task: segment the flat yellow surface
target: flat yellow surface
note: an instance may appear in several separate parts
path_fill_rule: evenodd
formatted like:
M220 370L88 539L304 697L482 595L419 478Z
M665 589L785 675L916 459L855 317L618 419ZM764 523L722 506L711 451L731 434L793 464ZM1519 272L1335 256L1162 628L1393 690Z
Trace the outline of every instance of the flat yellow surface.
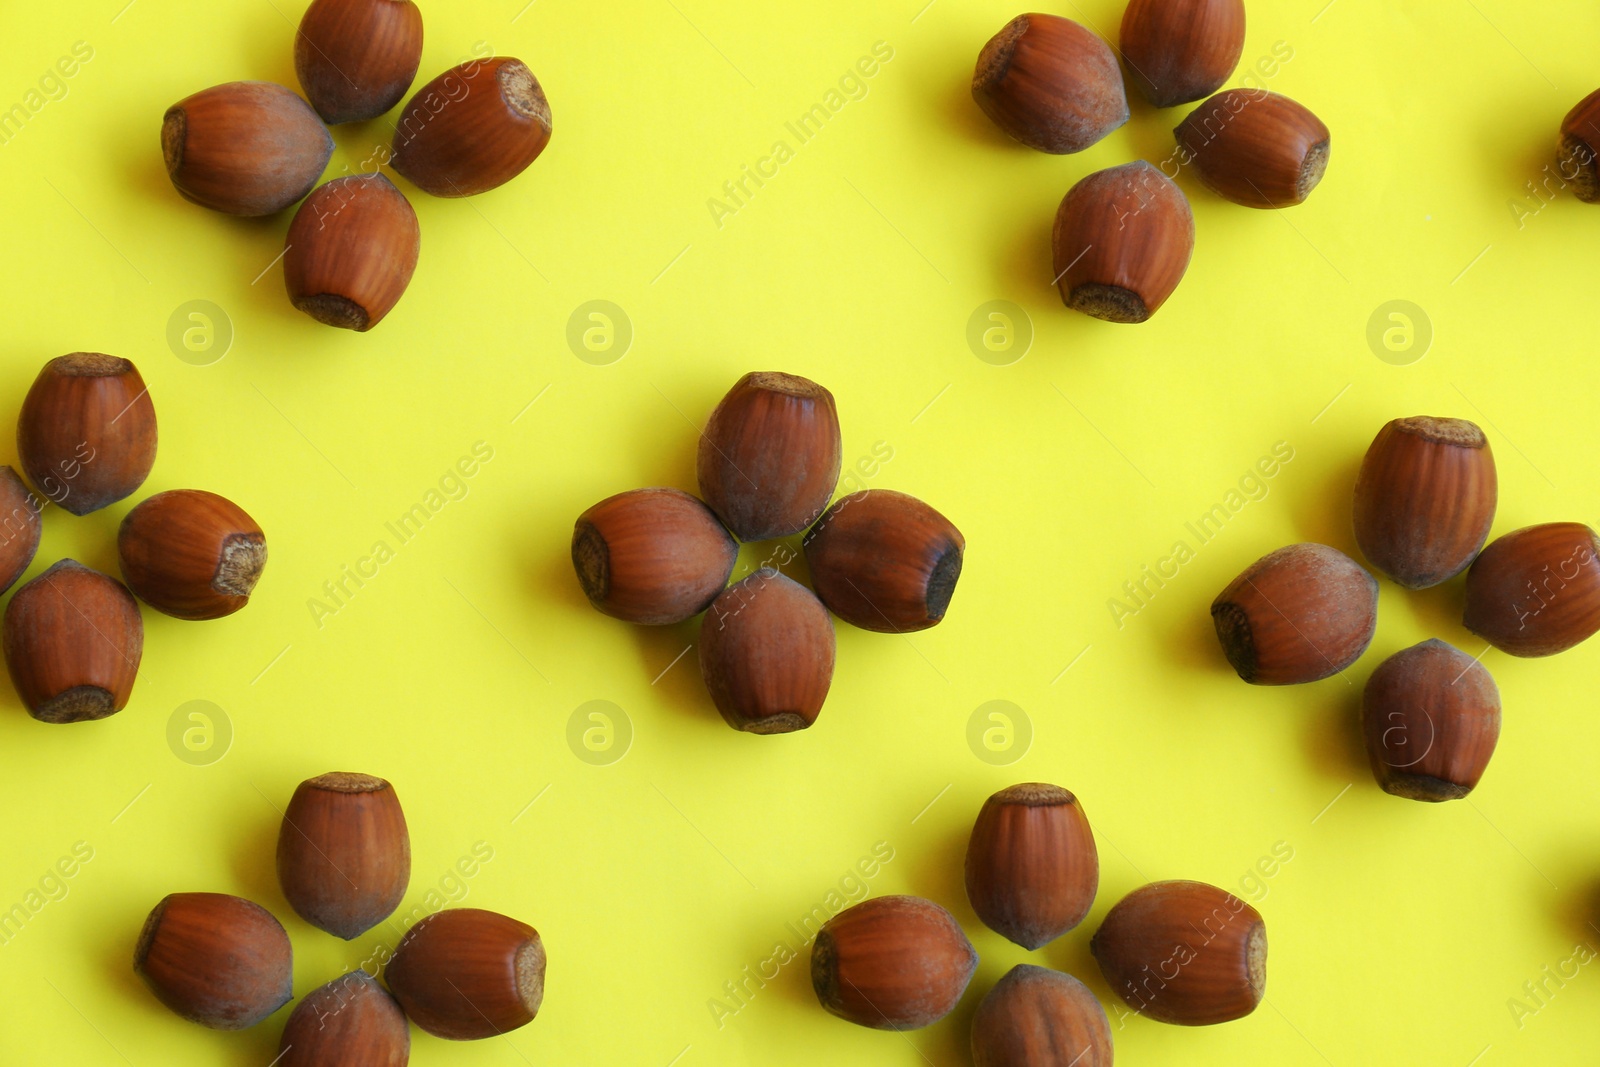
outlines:
M24 392L45 359L84 348L135 359L160 415L161 453L145 491L201 487L235 498L267 529L272 561L249 608L219 623L187 624L148 611L145 661L128 710L97 725L38 725L2 687L0 905L28 916L0 941L0 1063L267 1064L288 1009L248 1033L213 1034L166 1013L129 968L142 917L168 891L247 894L281 917L294 940L297 996L395 943L402 919L454 902L506 911L539 927L550 952L548 995L537 1022L502 1039L455 1046L415 1033L415 1064L961 1065L976 1001L1015 962L1071 970L1114 1007L1086 947L1105 909L1146 879L1206 879L1256 901L1271 931L1268 1003L1244 1021L1197 1031L1113 1015L1119 1063L1134 1064L1578 1064L1597 1056L1594 901L1600 863L1594 684L1600 641L1544 662L1485 656L1505 695L1504 736L1470 801L1427 807L1381 794L1366 768L1356 724L1361 684L1382 657L1431 635L1480 652L1458 623L1462 583L1411 596L1384 583L1377 640L1348 675L1301 688L1251 689L1230 674L1211 635L1208 602L1246 563L1287 542L1316 539L1353 551L1348 500L1358 459L1384 420L1417 413L1472 417L1486 428L1500 463L1498 533L1541 520L1594 521L1600 447L1592 324L1600 213L1546 179L1560 117L1599 82L1592 3L1253 0L1241 71L1308 104L1334 131L1329 175L1305 206L1274 214L1225 204L1185 174L1198 232L1189 277L1149 325L1107 325L1064 311L1050 285L1048 227L1066 188L1094 168L1167 156L1177 119L1136 102L1130 124L1079 157L1045 157L1006 142L973 107L966 86L978 47L1016 11L988 0L767 4L677 0L426 2L426 77L480 50L525 58L550 94L556 131L546 155L513 184L467 202L414 197L424 241L415 283L389 319L367 336L324 329L288 307L277 257L290 216L240 222L185 204L167 183L157 146L161 112L189 92L235 78L294 82L290 48L299 0L14 2L0 40L0 102L28 115L0 144L5 336L0 348L0 459ZM860 481L926 498L966 533L968 561L946 623L908 639L841 628L834 689L815 729L783 738L737 735L712 710L696 668L694 624L645 632L597 615L579 594L567 556L572 519L598 498L643 484L693 487L696 431L727 386L751 368L802 372L834 391ZM865 894L920 893L953 909L983 955L977 978L951 1019L905 1036L853 1028L818 1009L792 922ZM279 812L297 781L332 768L377 773L394 781L413 829L414 881L397 921L345 945L294 917L272 873ZM1024 779L1077 791L1101 842L1102 892L1084 927L1031 955L979 926L961 890L965 836L984 796ZM63 555L114 570L114 530L136 498L82 519L50 509L33 575ZM974 310L999 299L1024 308L1032 344L980 359L967 340ZM220 307L233 334L226 353L169 347L169 318L197 299ZM1108 603L1182 541L1194 558L1120 620ZM1369 346L1369 319L1391 300L1411 301L1418 348ZM993 700L1011 703L1012 750L969 746L973 715ZM357 166L388 138L384 122L339 130L331 175ZM1119 3L1082 0L1058 10L1115 36ZM1185 526L1238 489L1224 530L1201 546ZM785 126L838 90L828 122L806 142ZM616 304L613 348L577 310L594 300ZM69 80L43 78L79 42L93 54ZM406 541L388 526L420 501L432 514ZM1270 480L1240 480L1276 447L1293 453ZM75 848L93 853L67 880L49 874ZM800 951L772 977L778 946ZM872 77L845 77L876 52ZM472 478L449 477L477 449Z

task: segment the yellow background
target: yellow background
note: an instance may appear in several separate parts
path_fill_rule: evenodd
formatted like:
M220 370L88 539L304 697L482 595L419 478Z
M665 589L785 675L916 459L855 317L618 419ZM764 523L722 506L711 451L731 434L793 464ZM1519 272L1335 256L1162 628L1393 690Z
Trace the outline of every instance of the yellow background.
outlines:
M1232 889L1282 841L1294 854L1255 895L1270 930L1269 1002L1244 1021L1193 1031L1132 1018L1115 1035L1125 1064L1568 1064L1594 1059L1600 975L1590 964L1519 1024L1507 1002L1600 935L1590 923L1600 871L1593 696L1600 641L1545 662L1485 657L1505 696L1501 747L1471 800L1433 808L1387 797L1372 783L1356 731L1360 686L1382 657L1431 635L1480 651L1458 623L1462 583L1407 597L1385 582L1376 641L1347 675L1299 688L1251 689L1230 674L1211 635L1208 602L1246 563L1287 542L1317 538L1353 552L1348 502L1358 459L1383 421L1412 413L1466 416L1484 425L1500 463L1498 533L1542 520L1597 520L1592 309L1599 212L1558 189L1533 201L1565 110L1599 83L1594 5L1493 0L1253 0L1241 72L1282 42L1294 55L1266 84L1311 106L1333 130L1331 168L1307 205L1276 214L1224 204L1187 175L1198 241L1187 279L1149 325L1110 326L1065 311L1050 286L1048 232L1060 196L1091 169L1168 154L1178 118L1134 102L1131 123L1079 157L1045 157L1009 143L976 111L966 88L976 51L1016 10L985 0L772 4L677 0L426 3L425 79L484 46L528 61L550 95L556 133L544 157L511 185L466 202L415 196L424 249L411 291L372 334L329 331L289 308L275 260L290 217L237 221L183 203L165 180L156 135L164 108L201 87L238 78L294 82L290 48L299 0L13 2L0 44L0 104L10 106L79 40L95 55L0 151L3 213L0 459L14 463L9 426L40 364L63 352L97 349L135 359L156 402L162 449L145 492L85 519L50 510L33 575L64 554L113 570L116 523L147 491L201 487L235 498L267 529L272 561L248 610L218 623L182 623L148 611L145 661L128 710L97 725L36 724L2 687L0 907L17 902L80 840L95 856L0 952L0 1062L267 1064L288 1009L246 1034L212 1034L162 1010L130 970L141 919L166 892L216 889L252 896L283 919L295 943L297 997L396 939L389 926L344 945L293 916L272 874L279 810L299 780L335 768L392 779L413 829L412 910L479 841L493 848L462 901L533 922L550 951L548 994L539 1020L501 1040L452 1046L413 1031L416 1064L962 1064L972 1008L1003 970L1025 959L1072 971L1112 1007L1086 946L1105 909L1146 879L1198 877ZM818 725L794 737L745 737L722 725L698 680L692 624L645 632L597 615L580 596L566 555L572 519L598 498L644 484L692 488L696 430L730 383L750 368L814 376L838 397L847 465L885 441L894 454L870 482L926 498L966 533L967 564L946 623L907 640L840 627L837 675ZM970 991L951 1019L904 1037L845 1025L814 1004L803 956L719 1026L709 1005L881 841L894 850L869 891L925 894L954 910L983 956ZM979 927L961 890L966 832L984 796L1017 780L1052 780L1078 792L1101 842L1102 892L1085 926L1031 955ZM1295 459L1120 630L1106 605L1280 440ZM881 40L894 59L720 229L706 204ZM1007 367L981 362L965 341L973 309L998 298L1022 305L1035 333L1027 356ZM991 699L1015 702L1032 722L1032 747L1010 767L981 762L966 741L971 714ZM606 767L581 762L567 744L568 717L589 700L613 701L633 726L631 750ZM221 306L236 333L225 359L197 367L168 349L168 317L191 299ZM601 298L626 309L635 338L619 362L583 363L565 342L573 309ZM1368 347L1368 318L1391 299L1419 304L1435 333L1424 359L1393 366ZM193 699L219 705L235 735L223 759L194 766L168 747L168 719ZM480 440L494 457L409 545L384 530ZM320 627L307 603L383 538L396 558ZM330 176L357 164L388 136L383 122L339 130ZM1058 10L1114 36L1121 4L1083 0Z

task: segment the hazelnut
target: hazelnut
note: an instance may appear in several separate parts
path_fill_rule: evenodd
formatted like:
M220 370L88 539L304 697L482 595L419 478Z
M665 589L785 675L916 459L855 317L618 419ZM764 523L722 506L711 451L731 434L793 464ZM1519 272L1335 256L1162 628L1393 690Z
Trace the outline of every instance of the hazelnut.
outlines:
M804 538L804 550L816 594L833 613L856 626L873 631L901 633L925 629L942 621L959 577L963 559L964 537L943 515L914 497L890 490L865 490L842 498L833 504Z
M40 492L73 515L83 515L123 499L140 487L154 463L157 446L157 424L148 390L135 366L128 360L95 353L76 353L51 360L40 372L23 402L17 425L18 452L22 469Z
M1489 672L1478 662L1440 639L1430 639L1392 656L1376 669L1363 690L1363 723L1368 754L1379 785L1390 794L1415 800L1435 802L1463 798L1477 785L1493 753L1502 723L1499 692Z
M1600 568L1595 555L1600 546L1594 530L1582 523L1558 522L1526 527L1501 536L1485 548L1467 571L1464 626L1506 653L1522 657L1547 656L1567 650L1592 636L1600 627Z
M822 603L808 590L771 568L762 568L722 593L712 604L702 624L699 655L703 678L715 705L729 725L743 731L762 734L784 733L805 729L815 722L830 687L835 657L835 636L832 621Z
M180 893L167 896L148 915L134 951L134 968L162 1003L178 1015L217 1030L237 1030L252 1026L278 1010L292 998L292 948L282 925L264 908L240 897L216 893Z
M1113 1044L1107 1015L1091 991L1076 978L1055 970L1026 964L1013 967L984 997L973 1018L971 1044L975 1067L1113 1067Z
M391 915L402 899L409 882L411 862L407 823L392 785L384 779L360 773L332 772L301 782L286 808L277 845L277 874L285 897L297 914L316 927L349 941Z
M403 936L384 972L389 987L411 1021L433 1036L454 1040L472 1040L498 1036L532 1022L542 1002L547 959L538 933L527 924L494 912L469 908L443 909L422 919Z
M1574 194L1579 200L1591 203L1600 202L1600 157L1596 156L1600 148L1600 90L1596 90L1575 105L1562 121L1558 150L1561 176L1573 184Z
M34 717L50 724L102 719L124 709L131 695L143 649L142 621L136 601L120 582L66 558L19 588L4 613L3 640L5 662L19 697Z
M1217 91L1229 79L1243 53L1246 19L1243 0L1131 0L1121 22L1120 48L1132 78L1144 97L1155 107L1166 108L1201 99Z
M902 1031L925 1027L945 1017L960 1000L977 966L978 955L951 914L935 903L914 896L891 896L869 899L842 911L826 922L813 941L811 960L812 985L822 1006L831 1013L850 1022L877 1029Z
M164 115L161 139L167 170L176 189L186 200L237 217L269 215L290 206L310 192L332 156L333 140L313 109L291 90L272 82L231 82L204 90L173 105Z
M1091 949L1109 986L1140 1014L1159 1021L1183 1025L1206 1025L1235 1020L1251 1013L1265 994L1267 943L1264 922L1253 906L1220 888L1196 881L1169 881L1150 884L1131 892L1112 908L1091 941Z
M465 197L494 189L522 173L541 153L551 137L551 111L540 84L525 64L517 59L499 57L466 62L439 76L414 95L397 120L391 166L425 192L442 197Z
M423 25L419 8L409 0L313 0L300 22L294 45L295 68L306 97L323 120L330 125L375 119L397 105L414 80L422 55Z
M0 465L0 593L7 591L27 569L36 554L42 532L41 503L27 487L13 468Z
M975 913L988 926L1026 949L1036 950L1081 923L1093 904L1098 885L1098 856L1090 825L1072 792L1050 784L1026 783L998 791L984 803L972 830L965 862L966 891Z
M1055 154L1077 153L1095 144L1128 121L1129 112L1120 69L1111 47L1094 33L1069 19L1047 14L1022 14L1011 21L982 48L972 81L972 93L980 109L1007 134L1028 147Z
M1202 183L1223 198L1249 208L1282 208L1302 203L1322 179L1329 159L1329 130L1311 111L1288 97L1258 89L1232 89L1217 94L1200 105L1174 130L1180 147L1190 156Z
M410 1041L407 1020L398 1003L372 976L359 969L332 980L303 997L290 1016L279 1044L279 1057L270 1067L405 1067L409 1063Z
M1481 428L1468 420L1418 416L1391 421L1382 428L1365 455L1355 486L1354 509L1355 538L1365 557L1376 569L1406 588L1421 589L1444 582L1467 568L1483 546L1492 524L1497 502L1497 476L1492 452Z
M377 325L398 302L412 278L420 252L420 229L414 210L401 192L382 174L339 177L321 186L299 207L287 234L283 260L286 288L294 307L325 325L365 332Z
M738 545L711 510L697 498L674 488L648 488L618 494L589 507L575 523L571 549L573 564L583 591L597 610L624 621L654 625L678 623L704 611L724 589L737 559Z
M1353 664L1367 648L1376 629L1377 581L1344 553L1322 544L1306 543L1281 548L1252 564L1217 597L1210 608L1217 634L1229 662L1244 681L1262 685L1298 684L1328 678Z
M1186 271L1193 250L1194 224L1189 204L1180 189L1157 168L1142 160L1091 174L1075 184L1061 203L1055 221L1052 239L1054 271L1063 302L1070 308L1109 322L1140 323L1152 316L1174 291Z
M216 619L233 613L246 605L265 565L268 550L260 526L238 506L218 495L200 490L172 490L147 498L128 513L119 527L117 543L121 572L130 589L152 607L174 617L191 620Z
M715 408L699 441L696 471L702 497L741 541L756 541L788 536L807 528L822 514L837 485L841 462L842 441L834 399L828 390L807 378L780 372L751 372L742 377Z

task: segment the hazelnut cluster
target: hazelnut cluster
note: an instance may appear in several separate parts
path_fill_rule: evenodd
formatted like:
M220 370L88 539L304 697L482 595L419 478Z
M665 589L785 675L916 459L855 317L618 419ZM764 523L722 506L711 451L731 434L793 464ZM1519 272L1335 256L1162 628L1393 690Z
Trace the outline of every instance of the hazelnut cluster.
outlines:
M1207 1025L1239 1019L1253 1011L1264 995L1267 946L1264 921L1251 905L1220 888L1196 881L1164 881L1137 888L1110 909L1091 941L1091 950L1109 986L1138 1013L1172 1024ZM936 903L908 895L869 899L836 915L823 926L813 943L811 965L813 987L824 1009L858 1025L891 1031L926 1027L949 1014L962 997L979 962L976 951L952 915ZM1099 866L1093 832L1075 795L1056 785L1024 782L989 797L974 823L965 860L966 893L974 912L984 924L1027 950L1037 950L1078 926L1089 913L1098 890ZM973 1016L971 1046L976 1067L1110 1067L1114 1059L1111 1030L1104 1010L1089 989L1071 975L1034 965L1017 965L987 993Z
M0 629L6 665L19 697L35 719L53 724L102 719L123 709L130 698L144 647L142 617L133 594L163 613L186 620L218 619L245 606L267 562L263 530L241 508L219 495L199 490L174 490L153 495L129 511L118 531L117 550L123 582L65 558L20 588L8 603ZM157 445L156 417L147 387L131 361L98 353L75 353L48 361L31 387L19 413L17 438L20 466L40 495L74 515L85 515L128 497L142 485L154 463ZM40 542L44 504L8 465L0 470L0 594L8 590L31 564Z
M460 907L435 912L412 925L382 962L387 991L365 970L350 971L309 993L288 1017L275 1063L288 1067L332 1067L355 1064L403 1067L410 1058L408 1019L430 1034L455 1041L494 1037L532 1022L542 1002L547 957L538 932L504 914ZM277 874L285 897L296 913L317 928L351 941L391 915L406 893L411 867L409 832L397 795L388 781L367 774L333 772L302 782L286 807L277 847ZM134 951L134 968L162 1003L184 1018L217 1030L239 1030L259 1023L292 1000L292 945L281 923L260 905L236 896L217 893L179 893L166 896L148 915Z
M208 88L177 102L164 115L161 140L167 171L179 194L193 202L233 216L269 216L304 199L288 231L283 257L286 288L294 306L323 324L361 331L370 330L395 306L409 283L419 258L420 226L407 198L379 170L333 179L314 191L335 147L326 125L373 120L391 110L410 88L420 63L423 41L422 15L413 0L313 0L297 30L294 52L297 75L311 105L289 89L271 82L232 82ZM441 74L415 94L396 120L392 149L381 152L383 161L428 194L462 198L496 188L517 176L539 156L551 137L551 113L541 86L527 66L516 58L494 57L469 60Z
M1497 506L1497 476L1492 452L1481 428L1467 419L1418 416L1393 420L1382 428L1364 456L1355 486L1353 514L1355 540L1371 566L1405 589L1429 589L1466 572L1463 626L1502 651L1520 657L1546 656L1569 649L1600 631L1600 539L1583 523L1554 522L1517 529L1486 545ZM1267 686L1317 681L1347 669L1365 652L1375 632L1378 582L1354 560L1326 545L1298 544L1277 550L1253 564L1218 596L1210 609L1225 656L1244 681ZM1397 796L1436 802L1464 797L1477 785L1493 753L1502 721L1499 691L1483 664L1441 640L1431 639L1393 655L1374 671L1363 692L1363 725L1371 768L1383 789Z
M673 488L645 488L612 496L587 509L574 524L572 562L585 595L599 611L625 621L650 625L677 624L705 611L698 654L706 686L723 718L737 730L784 734L814 724L832 681L836 638L829 612L863 629L896 634L925 629L942 621L960 575L965 540L949 519L916 498L890 490L861 490L828 505L839 480L842 440L833 395L804 377L778 372L751 372L739 380L714 410L698 444L697 475L702 499ZM729 587L740 541L762 541L801 533L815 593L767 565Z
M1279 208L1302 203L1322 178L1328 161L1329 131L1315 115L1294 100L1262 89L1219 90L1236 68L1245 42L1244 0L1130 0L1121 25L1121 55L1132 81L1153 107L1164 108L1204 100L1176 129L1176 166L1193 165L1202 182L1221 197L1248 207ZM1145 322L1168 299L1183 277L1194 249L1194 222L1187 198L1164 170L1142 160L1090 174L1071 188L1057 212L1052 239L1054 280L1066 306L1109 322ZM1096 34L1068 18L1028 13L1013 19L981 49L971 85L977 105L1006 133L1026 146L1056 154L1079 153L1129 121L1128 101L1116 52Z

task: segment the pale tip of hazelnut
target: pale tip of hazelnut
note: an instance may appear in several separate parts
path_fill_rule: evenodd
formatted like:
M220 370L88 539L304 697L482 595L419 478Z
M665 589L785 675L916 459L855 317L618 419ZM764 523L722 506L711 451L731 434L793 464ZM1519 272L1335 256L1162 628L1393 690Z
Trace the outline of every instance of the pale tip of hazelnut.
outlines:
M785 712L763 717L745 724L739 728L744 732L766 735L795 732L806 729L810 724L806 718L797 712Z
M1010 67L1018 40L1025 35L1030 26L1030 17L1025 14L1016 17L988 42L980 53L973 79L972 88L975 93L985 90L1003 79Z
M591 601L604 602L609 594L610 577L609 568L609 550L604 537L592 522L580 521L575 530L572 546L572 556L576 572L585 594Z
M47 723L56 724L98 720L108 717L116 711L114 695L102 687L85 685L73 687L43 702L32 713L36 719Z
M814 398L827 395L827 390L815 382L803 377L779 371L751 372L748 381L750 387L761 390L801 398Z
M962 568L963 552L960 546L952 545L939 558L933 568L928 581L925 600L928 618L936 622L942 620L955 590Z
M542 1003L546 965L546 955L541 941L536 938L524 942L515 953L514 964L518 996L530 1015L536 1015Z
M267 549L264 539L258 535L248 534L235 534L226 539L223 545L221 561L212 582L213 589L223 594L248 597L257 583L267 559Z
M1327 139L1309 147L1302 164L1295 188L1297 200L1303 201L1323 178L1329 161L1330 143Z
M552 125L549 104L536 78L525 64L516 60L510 60L502 65L496 73L502 97L515 112L523 117L533 119L548 129Z
M56 359L52 361L54 371L60 375L74 377L114 377L133 370L133 365L129 360L99 353L77 352Z
M187 122L186 114L181 107L173 107L168 110L164 117L161 135L163 155L169 175L175 173L183 164Z
M1481 449L1487 446L1487 438L1481 428L1469 420L1429 416L1413 416L1396 420L1395 426L1397 430L1430 442L1473 449Z
M1133 324L1145 322L1150 316L1144 300L1132 290L1116 286L1096 283L1078 285L1072 289L1067 303L1070 308L1106 321Z
M1212 614L1219 639L1229 663L1244 681L1249 682L1255 678L1257 671L1256 653L1247 612L1237 604L1226 603L1213 605Z
M352 794L382 791L390 786L384 778L357 772L329 772L308 780L305 784L309 787L330 792Z
M359 304L339 294L322 293L296 298L292 301L294 307L317 321L330 326L364 332L370 328L371 323L368 311Z
M1258 1002L1264 994L1266 981L1267 940L1265 923L1257 922L1247 938L1246 958L1249 986Z
M1046 783L1022 783L1005 788L995 794L991 799L997 803L1022 805L1029 807L1048 807L1072 805L1076 803L1075 795L1065 788Z

